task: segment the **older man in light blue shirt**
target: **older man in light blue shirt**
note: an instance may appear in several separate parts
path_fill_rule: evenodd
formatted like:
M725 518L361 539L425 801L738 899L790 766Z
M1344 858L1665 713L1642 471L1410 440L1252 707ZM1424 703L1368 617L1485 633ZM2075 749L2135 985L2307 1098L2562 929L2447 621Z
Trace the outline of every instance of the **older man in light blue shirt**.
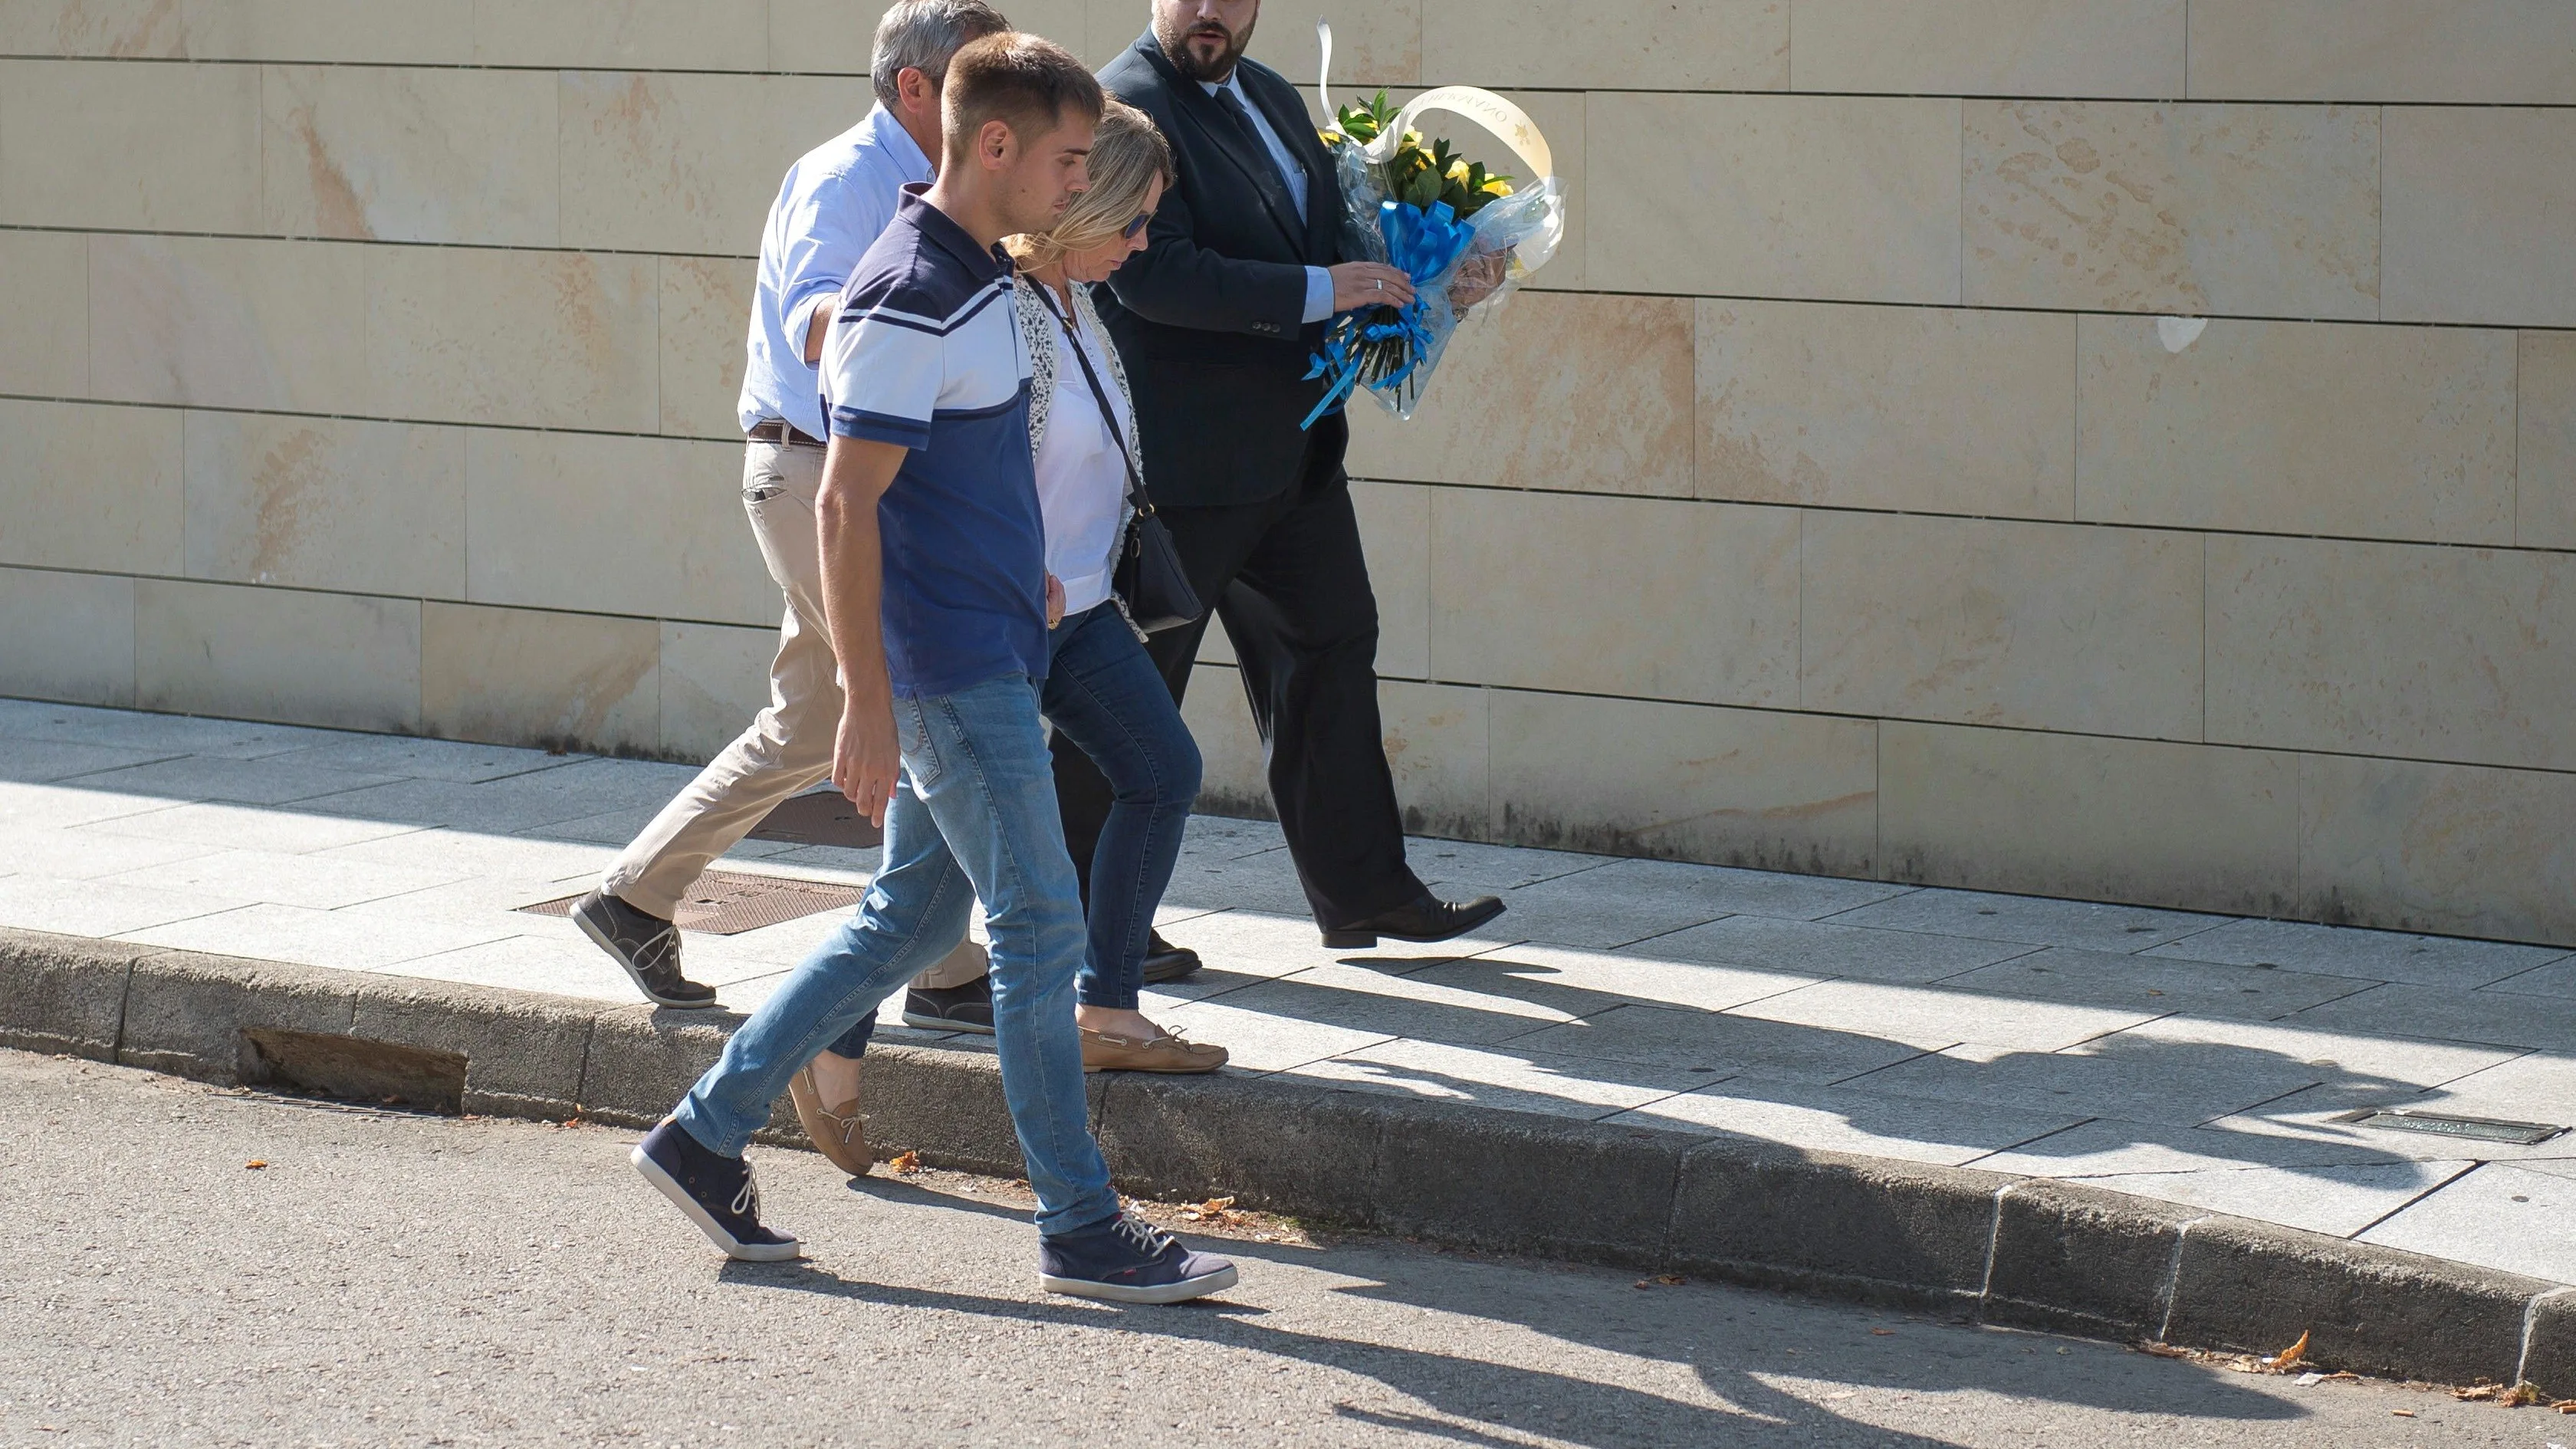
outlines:
M628 847L572 913L580 928L620 963L649 998L666 1007L712 1007L717 993L682 974L676 908L706 866L734 846L781 802L827 777L843 702L821 600L815 501L826 451L817 362L836 299L861 258L895 216L903 185L931 181L940 144L940 84L952 56L968 42L1012 27L986 0L902 0L887 11L877 29L871 69L877 104L860 124L799 159L786 175L764 231L739 417L747 441L742 493L755 538L786 599L780 644L772 666L772 702ZM921 979L928 988L955 989L983 976L983 954L971 945Z

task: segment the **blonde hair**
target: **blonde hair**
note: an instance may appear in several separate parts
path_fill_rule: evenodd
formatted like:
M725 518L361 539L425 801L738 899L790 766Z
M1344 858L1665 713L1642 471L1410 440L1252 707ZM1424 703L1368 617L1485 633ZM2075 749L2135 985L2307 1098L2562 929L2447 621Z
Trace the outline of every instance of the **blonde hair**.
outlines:
M1175 180L1171 153L1168 143L1147 114L1112 97L1106 101L1088 160L1089 187L1074 198L1063 217L1046 232L1012 236L1003 243L1023 272L1041 270L1069 254L1090 250L1119 238L1143 210L1157 180L1167 187Z

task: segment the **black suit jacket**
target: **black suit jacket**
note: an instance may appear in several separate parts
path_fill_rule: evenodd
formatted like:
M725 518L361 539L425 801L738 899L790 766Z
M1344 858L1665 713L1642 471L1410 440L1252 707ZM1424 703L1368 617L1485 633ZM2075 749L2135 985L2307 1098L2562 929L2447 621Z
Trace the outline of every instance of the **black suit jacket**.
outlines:
M1318 421L1310 435L1298 426L1322 394L1322 382L1303 379L1324 326L1303 324L1307 267L1339 263L1345 209L1331 160L1294 87L1271 69L1245 59L1237 68L1243 89L1307 171L1308 206L1301 217L1268 149L1198 85L1178 73L1150 31L1100 73L1106 89L1151 116L1172 146L1179 180L1162 198L1146 247L1114 274L1098 307L1132 380L1150 492L1158 504L1185 507L1257 502L1281 494L1317 466L1338 469L1348 429L1339 415Z

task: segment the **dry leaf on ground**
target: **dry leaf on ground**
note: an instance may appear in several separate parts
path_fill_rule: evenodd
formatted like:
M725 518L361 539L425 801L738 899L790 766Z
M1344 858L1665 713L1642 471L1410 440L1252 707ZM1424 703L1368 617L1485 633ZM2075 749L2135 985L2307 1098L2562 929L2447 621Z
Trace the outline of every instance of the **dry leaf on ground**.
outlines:
M2180 1359L2189 1357L2191 1351L2159 1341L2142 1341L2134 1346L2137 1351L2161 1358Z
M915 1174L922 1170L921 1159L916 1151L906 1150L888 1160L888 1169L897 1175L907 1176Z
M246 1162L245 1166L247 1170L264 1170L269 1165L265 1160L255 1159Z
M2263 1361L2264 1368L2273 1373L2284 1373L2303 1360L2310 1341L2310 1334L2304 1330L2295 1343L2277 1355Z
M2393 1416L2411 1418L2419 1417L2415 1410L2399 1408L2391 1411Z

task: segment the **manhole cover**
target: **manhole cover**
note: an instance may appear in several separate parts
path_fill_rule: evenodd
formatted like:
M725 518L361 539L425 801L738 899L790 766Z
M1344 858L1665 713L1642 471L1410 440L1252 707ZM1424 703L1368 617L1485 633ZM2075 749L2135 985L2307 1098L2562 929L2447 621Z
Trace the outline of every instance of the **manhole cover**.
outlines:
M2533 1145L2547 1141L2569 1130L2565 1126L2399 1110L2365 1110L2349 1114L2341 1120L2365 1126L2516 1145Z
M862 849L874 848L882 844L882 831L859 814L856 807L845 797L834 791L820 791L792 797L778 805L750 834L750 838L768 841Z
M855 906L865 896L866 887L717 871L704 872L675 912L675 923L684 930L717 935L738 934L818 913ZM520 908L524 913L567 917L579 894Z

